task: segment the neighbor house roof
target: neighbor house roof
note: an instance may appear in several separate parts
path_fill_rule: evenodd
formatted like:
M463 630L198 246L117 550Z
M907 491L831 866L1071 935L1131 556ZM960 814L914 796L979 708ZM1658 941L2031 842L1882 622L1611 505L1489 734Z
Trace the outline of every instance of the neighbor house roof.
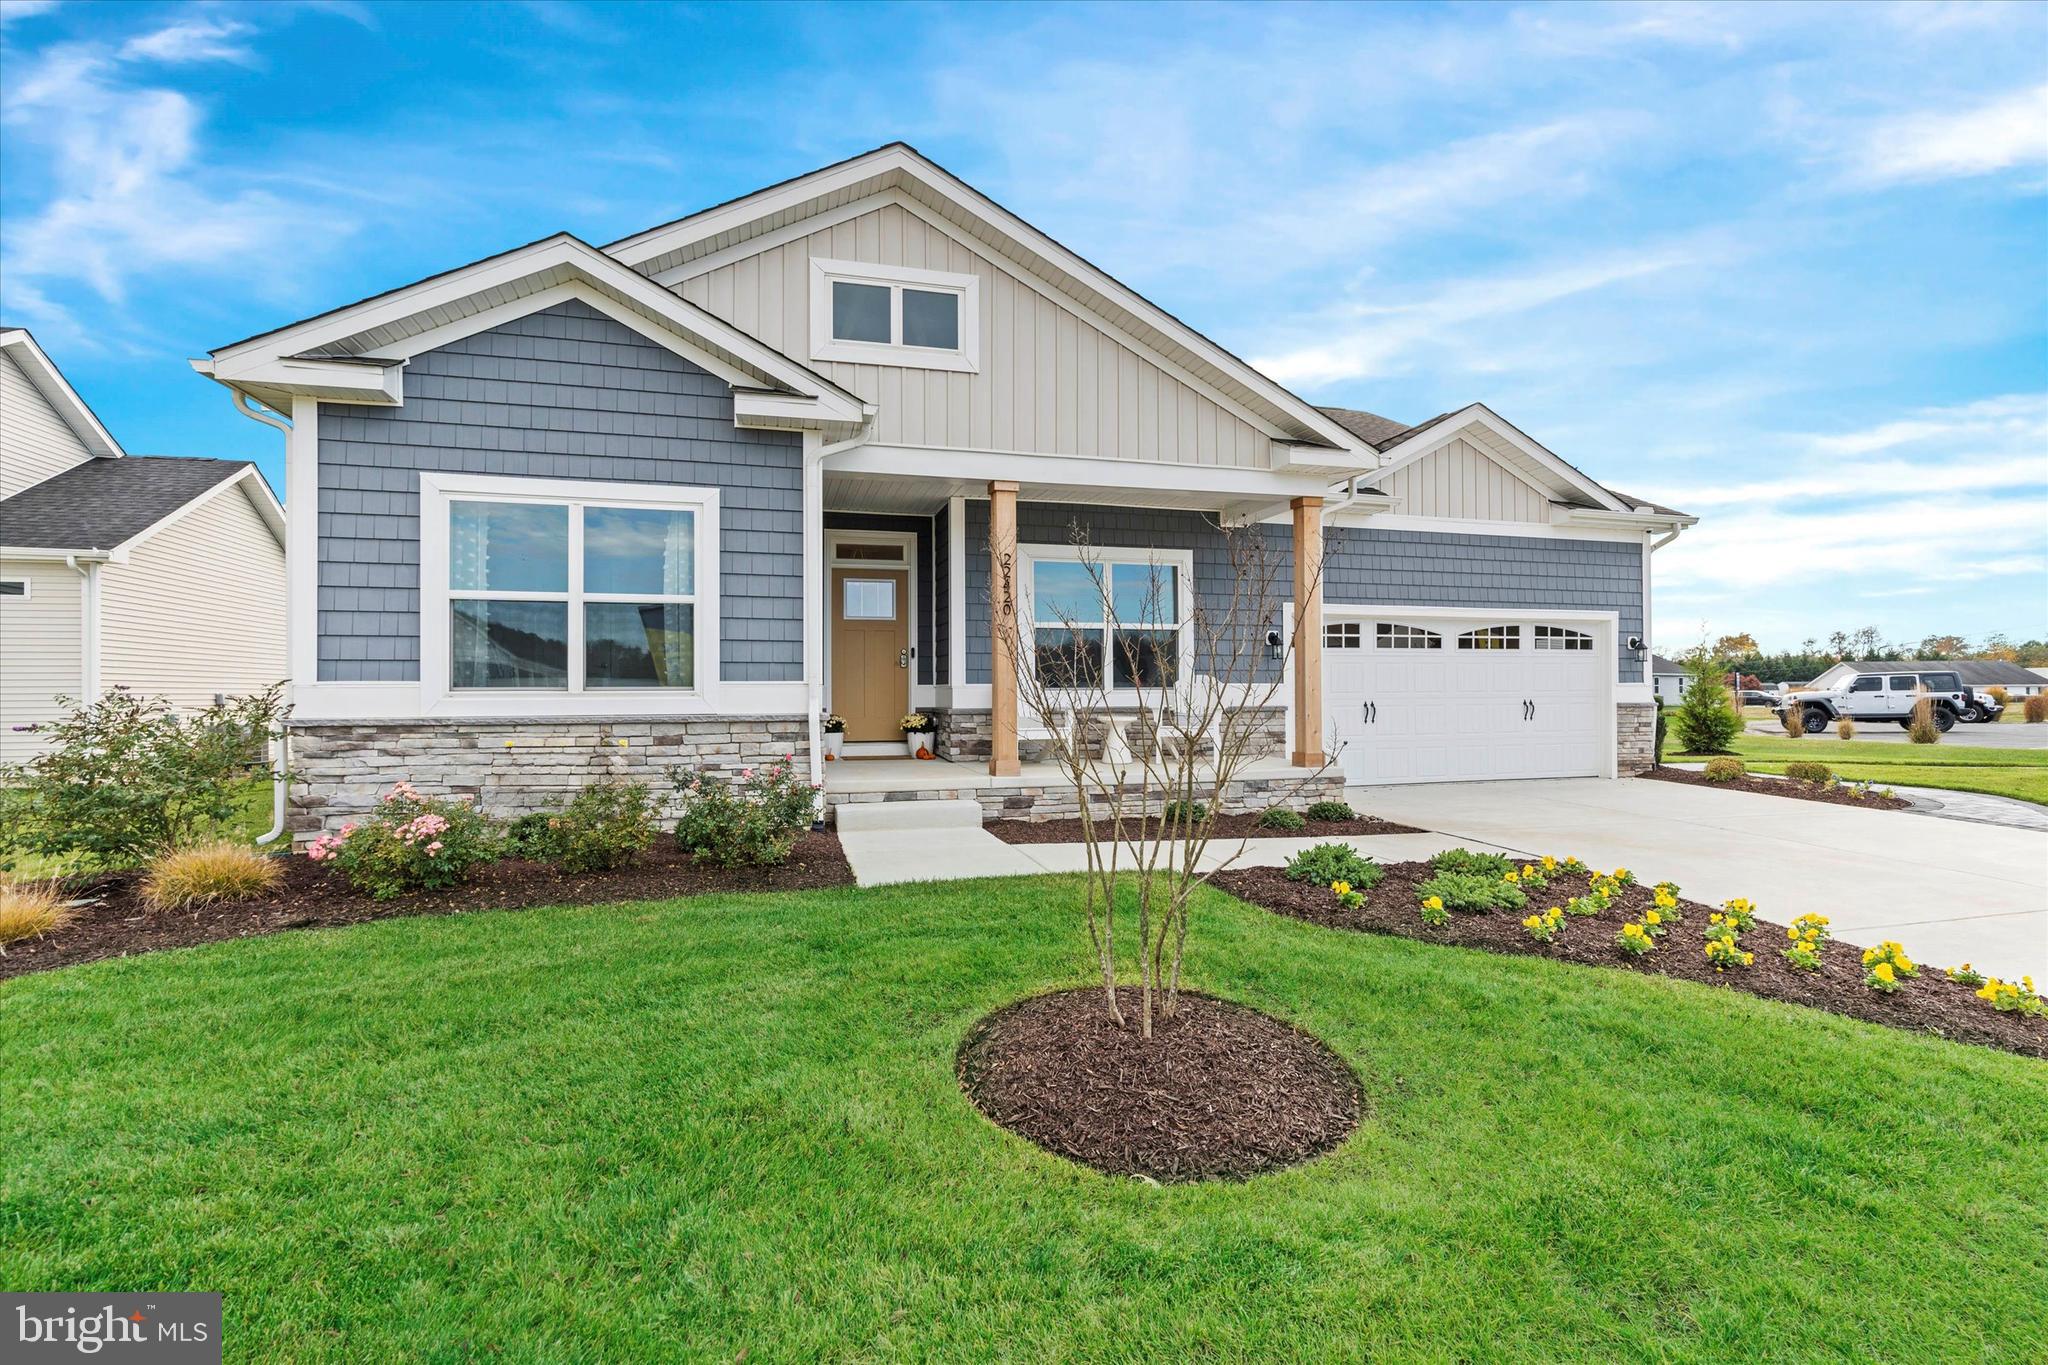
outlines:
M86 461L0 502L0 545L71 551L113 550L146 531L187 504L224 483L255 469L251 462L202 458L132 456Z
M1661 656L1652 654L1652 675L1672 675L1681 674L1686 671L1684 666Z
M2016 663L1999 660L1844 660L1837 665L1858 673L1920 671L1937 669L1956 672L1964 684L1969 686L2036 685L2043 680L2034 671Z

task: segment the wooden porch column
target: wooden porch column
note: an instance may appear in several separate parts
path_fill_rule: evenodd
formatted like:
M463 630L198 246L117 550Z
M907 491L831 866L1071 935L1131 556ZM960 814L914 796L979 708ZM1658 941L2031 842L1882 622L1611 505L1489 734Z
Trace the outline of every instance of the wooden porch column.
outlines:
M1294 734L1290 762L1297 767L1319 767L1325 762L1321 742L1323 730L1323 650L1322 573L1323 550L1322 497L1298 497L1292 500L1295 622L1296 634L1294 665Z
M989 773L996 776L1017 775L1020 771L1018 748L1018 711L1015 636L1017 628L1016 482L996 480L988 483L990 501L991 695L992 740Z

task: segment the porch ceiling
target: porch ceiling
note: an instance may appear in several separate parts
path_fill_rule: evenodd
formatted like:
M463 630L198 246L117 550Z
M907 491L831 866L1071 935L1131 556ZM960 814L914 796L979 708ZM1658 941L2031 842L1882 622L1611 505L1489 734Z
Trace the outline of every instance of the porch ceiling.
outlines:
M986 500L989 491L985 480L958 477L862 474L828 471L825 476L825 506L833 511L930 515L942 510L952 496ZM1019 502L1210 511L1223 514L1236 514L1249 502L1246 493L1238 492L1069 484L1019 480Z

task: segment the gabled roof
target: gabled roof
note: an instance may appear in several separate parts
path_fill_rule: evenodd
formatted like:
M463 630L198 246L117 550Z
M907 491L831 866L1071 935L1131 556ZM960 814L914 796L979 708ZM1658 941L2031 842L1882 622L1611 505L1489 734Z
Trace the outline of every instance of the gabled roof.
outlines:
M24 374L91 454L97 457L122 457L125 452L26 329L0 326L0 348L19 365Z
M1331 406L1319 406L1319 410L1350 432L1378 450L1382 442L1409 430L1408 424L1367 411Z
M819 401L832 420L859 421L863 401L825 377L567 233L560 233L220 348L194 367L218 381L272 404L294 392L358 402L395 403L402 392L402 362L415 351L531 307L562 291L582 291L589 301L677 344L740 392L775 394Z
M2043 680L2032 670L2016 663L2000 660L1845 660L1834 666L1847 668L1854 673L1914 672L1939 670L1956 672L1965 685L1986 687L2002 685L2034 686Z
M1653 653L1651 671L1653 675L1671 675L1682 674L1686 671L1685 666Z
M1053 284L1125 332L1217 389L1295 442L1365 454L1354 433L1249 364L953 175L906 143L894 142L614 242L604 250L635 269L652 276L816 215L889 190L899 190L1003 256Z
M260 487L259 506L276 535L283 537L283 519L254 465L248 461L149 456L88 460L0 502L0 546L95 553L116 550L139 538L188 505L234 480L247 477Z

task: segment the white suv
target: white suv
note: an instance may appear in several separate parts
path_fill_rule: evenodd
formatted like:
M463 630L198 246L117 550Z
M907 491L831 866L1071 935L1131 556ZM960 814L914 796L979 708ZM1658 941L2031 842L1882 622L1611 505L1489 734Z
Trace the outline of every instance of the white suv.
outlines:
M1924 696L1933 698L1933 719L1938 730L1945 733L1953 727L1967 704L1967 692L1954 672L1862 673L1831 689L1790 691L1772 708L1782 719L1789 709L1797 715L1805 733L1820 734L1841 717L1859 721L1893 721L1909 726L1914 707Z

